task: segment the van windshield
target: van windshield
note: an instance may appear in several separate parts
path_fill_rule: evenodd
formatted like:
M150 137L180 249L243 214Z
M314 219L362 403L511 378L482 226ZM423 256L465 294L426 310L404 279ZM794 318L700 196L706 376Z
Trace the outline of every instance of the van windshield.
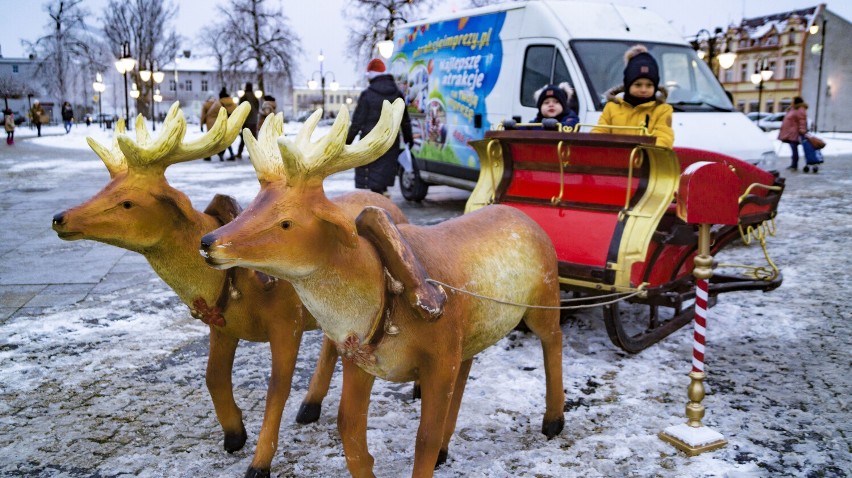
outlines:
M695 51L688 46L650 43L643 43L654 57L660 66L661 85L668 90L668 103L672 105L675 111L694 112L733 111L732 103L706 63L698 57ZM624 52L636 42L591 40L571 41L571 47L580 65L592 95L593 103L598 111L602 110L606 102L606 91L623 83Z

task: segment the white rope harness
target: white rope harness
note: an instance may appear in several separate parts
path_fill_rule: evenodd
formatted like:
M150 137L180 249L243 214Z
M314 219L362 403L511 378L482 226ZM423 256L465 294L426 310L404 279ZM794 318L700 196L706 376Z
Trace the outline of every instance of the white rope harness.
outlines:
M620 292L595 296L592 298L587 297L561 300L562 303L566 302L596 300L601 298L618 297L618 298L604 302L596 302L592 304L560 306L548 306L524 304L499 299L483 295L455 287L440 281L429 278L425 281L444 287L453 291L481 299L487 300L506 305L528 308L552 310L562 310L583 309L612 304L618 302L626 300L643 293L643 286L634 292Z

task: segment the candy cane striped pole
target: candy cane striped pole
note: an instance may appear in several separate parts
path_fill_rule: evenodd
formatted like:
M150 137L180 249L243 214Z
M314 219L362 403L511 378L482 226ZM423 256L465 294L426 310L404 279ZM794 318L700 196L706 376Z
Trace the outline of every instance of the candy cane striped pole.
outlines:
M696 282L696 290L694 328L693 355L692 362L692 372L704 373L705 338L707 323L707 308L709 293L709 281L706 279L698 279Z
M705 408L701 403L705 394L703 382L704 378L705 340L709 291L709 280L713 274L713 260L710 254L710 241L711 237L709 224L698 224L698 250L694 260L694 274L696 281L696 288L692 369L689 374L690 384L687 389L689 401L686 407L687 423L669 427L660 433L659 437L691 456L723 447L728 443L722 435L703 425L701 421L705 413Z

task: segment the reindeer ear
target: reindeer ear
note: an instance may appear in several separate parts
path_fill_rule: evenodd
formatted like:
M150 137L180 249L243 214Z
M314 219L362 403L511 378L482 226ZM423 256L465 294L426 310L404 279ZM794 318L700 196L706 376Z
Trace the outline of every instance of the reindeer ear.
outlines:
M329 224L339 242L349 248L356 248L358 244L358 236L354 220L345 215L342 209L329 203L323 203L314 209L314 213L317 218Z

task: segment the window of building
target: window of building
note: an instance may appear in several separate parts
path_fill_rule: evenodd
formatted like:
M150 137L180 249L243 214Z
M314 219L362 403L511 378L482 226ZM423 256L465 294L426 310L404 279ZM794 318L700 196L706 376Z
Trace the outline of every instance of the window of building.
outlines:
M185 81L185 90L188 91L192 91L192 80L188 80L190 79L186 80Z
M749 81L749 72L748 63L744 62L740 64L739 70L740 74L740 78L739 81L741 82L745 82Z
M782 111L786 111L790 107L792 102L790 98L783 98L780 102L780 110Z
M776 70L777 66L776 61L772 60L768 62L768 70L773 72L773 78L777 79L777 72Z
M796 63L794 59L788 59L784 61L784 79L792 79L796 77L795 72Z
M207 92L208 90L208 80L201 80L201 91L203 92Z
M18 73L19 71L19 66L17 65L12 65L12 72L14 73Z
M792 31L788 34L788 38L787 45L794 45L796 40L795 32L792 32Z
M744 113L745 111L745 101L743 100L739 100L737 103L737 110Z
M759 108L759 103L755 100L753 100L749 102L749 112L757 112Z
M176 91L176 81L174 80L170 80L169 83L169 91Z
M765 103L765 110L770 113L776 112L774 110L774 100L770 99L767 99Z
M726 69L724 73L724 82L726 83L730 83L734 81L734 73L735 73L733 69Z

